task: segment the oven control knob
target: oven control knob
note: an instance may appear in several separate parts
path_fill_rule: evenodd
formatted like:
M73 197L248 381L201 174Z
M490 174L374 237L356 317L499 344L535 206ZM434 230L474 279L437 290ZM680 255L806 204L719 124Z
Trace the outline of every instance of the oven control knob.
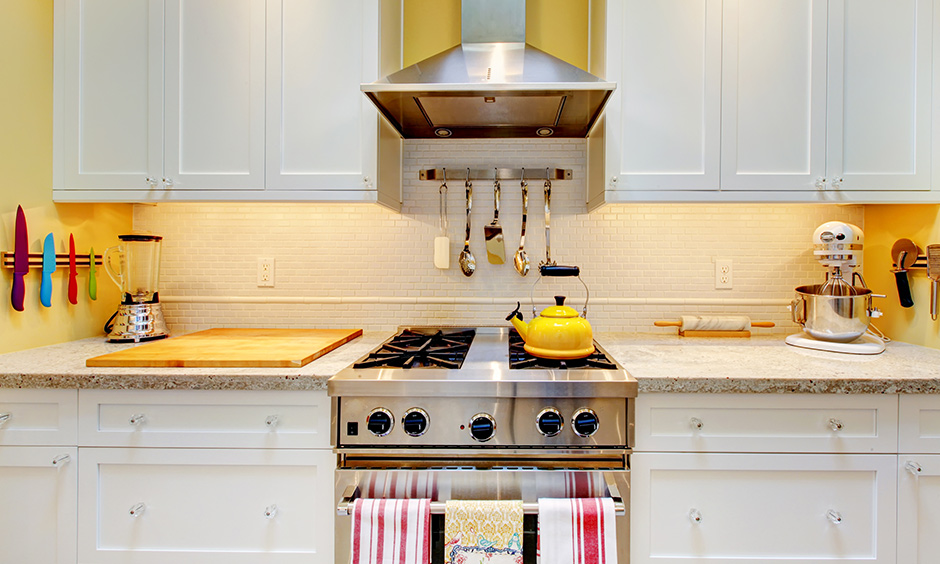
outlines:
M407 435L414 437L421 436L427 431L429 424L429 418L427 412L417 407L408 409L402 419L402 428Z
M543 435L549 437L558 435L562 430L564 421L561 415L557 409L553 407L547 407L538 414L536 423L538 431Z
M496 428L496 421L492 416L486 413L478 413L471 418L469 427L470 433L473 439L482 442L486 442L494 437Z
M373 435L381 437L389 434L393 427L393 417L390 411L384 408L376 408L370 412L367 418L367 428Z
M588 408L581 408L574 412L572 419L572 427L575 434L582 437L588 437L596 433L599 427L599 419L596 413L592 410Z

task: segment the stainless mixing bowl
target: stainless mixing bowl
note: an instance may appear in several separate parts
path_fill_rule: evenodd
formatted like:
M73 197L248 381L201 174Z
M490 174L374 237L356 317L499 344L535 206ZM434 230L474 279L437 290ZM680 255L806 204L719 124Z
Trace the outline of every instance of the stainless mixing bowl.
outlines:
M867 331L872 317L879 317L881 312L872 306L873 293L867 288L856 287L857 296L835 296L818 294L821 285L807 285L796 288L796 298L789 304L793 321L801 325L806 333L816 339L843 343L855 340Z

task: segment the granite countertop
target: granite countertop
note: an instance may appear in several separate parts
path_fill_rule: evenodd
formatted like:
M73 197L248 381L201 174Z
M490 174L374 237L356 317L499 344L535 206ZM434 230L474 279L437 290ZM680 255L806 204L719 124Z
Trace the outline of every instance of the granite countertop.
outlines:
M815 351L787 346L781 336L758 336L747 339L719 338L693 338L662 334L600 333L595 338L637 380L640 393L940 393L940 350L897 342L889 342L884 353L877 355L853 355ZM394 333L387 331L371 331L301 368L85 368L85 359L135 345L105 343L104 338L94 338L0 355L0 388L32 388L294 390L325 390L328 378L372 350Z

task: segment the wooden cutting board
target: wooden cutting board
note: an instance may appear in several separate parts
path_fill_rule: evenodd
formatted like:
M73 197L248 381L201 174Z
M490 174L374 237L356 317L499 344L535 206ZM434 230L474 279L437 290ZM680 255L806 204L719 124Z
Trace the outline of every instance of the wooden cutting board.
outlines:
M363 334L361 329L257 329L217 328L140 345L86 360L86 367L301 367Z

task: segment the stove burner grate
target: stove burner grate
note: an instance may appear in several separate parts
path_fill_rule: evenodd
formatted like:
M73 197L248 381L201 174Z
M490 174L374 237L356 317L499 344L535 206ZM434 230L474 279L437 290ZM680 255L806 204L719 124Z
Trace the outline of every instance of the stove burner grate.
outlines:
M445 333L444 330L419 330L405 329L352 367L357 369L370 368L439 368L457 369L461 367L475 335L475 330L469 329Z
M524 342L517 331L512 329L509 336L509 369L526 369L531 368L550 369L589 368L614 370L618 369L617 365L598 349L588 357L579 359L547 359L533 356L524 349Z

